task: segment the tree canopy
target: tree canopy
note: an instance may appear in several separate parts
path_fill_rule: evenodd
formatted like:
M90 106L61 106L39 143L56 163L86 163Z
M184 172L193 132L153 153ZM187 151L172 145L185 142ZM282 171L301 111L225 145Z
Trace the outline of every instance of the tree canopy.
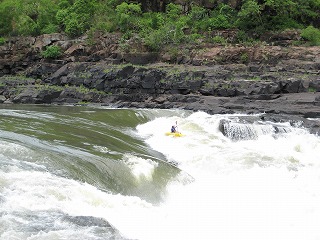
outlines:
M159 48L159 41L166 43L178 43L183 41L194 40L205 33L219 29L236 29L247 34L254 33L256 37L267 31L277 31L287 29L307 29L312 26L314 31L318 31L320 26L320 0L239 0L235 1L209 0L196 1L184 0L178 2L161 0L140 0L136 1L114 0L0 0L0 37L11 36L35 36L46 33L63 32L72 37L80 36L88 31L98 30L108 32L118 31L124 33L124 36L129 37L136 34L151 48Z

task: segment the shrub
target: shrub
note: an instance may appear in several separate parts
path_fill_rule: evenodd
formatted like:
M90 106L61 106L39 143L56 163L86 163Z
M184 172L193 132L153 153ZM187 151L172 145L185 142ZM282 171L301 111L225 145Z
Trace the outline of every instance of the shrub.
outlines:
M309 41L311 45L318 46L320 45L320 30L312 26L310 26L301 31L301 37Z
M2 37L0 37L0 45L3 45L6 41L6 39Z
M231 28L232 26L229 21L227 17L223 15L219 15L209 18L207 24L209 29L224 29Z
M129 30L133 30L137 27L138 17L142 15L141 6L138 4L131 3L129 4L125 2L124 2L117 6L115 10L119 28L122 32L125 32Z
M261 7L256 1L252 0L247 0L249 1L245 1L240 10L238 13L237 24L241 29L249 29L257 27L257 26L262 24L261 15Z
M179 21L175 24L170 23L157 30L155 30L144 36L144 41L146 45L150 50L154 51L158 51L164 46L170 44L177 44L182 43L188 41L188 39L184 33L183 30L184 23L180 21ZM197 35L192 35L195 36Z
M57 25L51 24L46 25L42 30L41 28L41 33L44 34L46 34L55 33L59 31L59 27Z
M253 43L254 41L254 39L248 35L249 34L245 31L241 30L237 32L236 37L236 42L239 43L244 44Z
M248 53L242 53L240 57L241 64L242 63L247 63L249 61L249 57Z
M177 5L178 4L169 3L166 7L166 15L167 15L169 19L174 21L178 19L180 16L180 15L182 12L181 6Z
M212 42L214 43L221 44L226 44L226 42L227 42L225 38L221 36L215 36L212 38Z
M51 45L53 46L48 46L45 51L44 50L41 54L44 58L48 58L55 59L61 56L62 55L61 48L59 46Z
M61 9L57 12L56 17L57 21L65 28L65 32L70 36L74 37L82 34L91 27L93 20L93 16L95 12L97 6L95 0L75 0L73 4L66 8ZM63 3L67 6L69 5L66 2Z
M308 89L308 93L309 92L315 93L317 91L316 88L312 87L309 87Z
M20 35L26 36L35 35L39 34L39 28L36 22L28 16L24 15L22 15L18 17L16 21L16 32Z
M65 22L65 31L68 35L73 37L78 36L84 33L86 29L86 27L84 23L81 19L81 16L76 14L77 13L71 13Z
M193 22L198 21L204 19L208 16L208 11L203 7L196 6L192 6L192 8L191 10L188 14L189 20L190 18L191 23L195 23Z
M166 35L170 32L168 28L166 27L156 30L153 31L148 34L144 35L143 37L145 45L147 46L150 51L159 51L164 45L169 44L168 39L171 38Z

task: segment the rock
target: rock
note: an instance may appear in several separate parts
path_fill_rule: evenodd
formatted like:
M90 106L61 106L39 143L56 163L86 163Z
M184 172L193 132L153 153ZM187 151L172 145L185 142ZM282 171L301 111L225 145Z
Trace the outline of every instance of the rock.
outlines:
M146 52L148 53L127 53L123 55L124 62L125 61L133 64L140 65L148 64L157 62L159 58L159 54L157 53L149 52L151 53Z
M85 47L83 44L79 43L80 44L75 44L70 46L64 53L70 56L77 56L82 55L83 51L84 53Z
M36 94L34 102L38 104L43 104L41 103L49 104L53 102L53 101L59 97L62 91L63 90L58 90L50 89L52 90L46 89L45 90L41 90Z
M50 76L55 72L61 67L59 64L49 63L42 63L31 67L26 70L26 77L30 78L39 79L44 79Z
M44 34L37 37L35 42L33 46L33 50L34 49L38 51L44 50L45 47L50 45L55 42L62 41L64 41L68 39L65 35L58 33L54 33L52 34Z
M0 103L4 103L6 101L6 97L2 95L0 95Z
M285 93L294 93L305 92L306 90L306 88L304 86L302 81L300 80L291 80L284 82L284 86L282 91Z
M15 103L35 103L34 99L34 95L35 93L34 89L26 88L28 89L26 89L19 94L13 98L12 102Z
M0 102L29 103L77 103L82 101L107 103L125 107L175 108L189 109L193 111L205 111L211 114L236 113L270 113L298 116L304 119L309 118L317 118L320 114L320 80L319 75L320 59L320 47L271 46L267 45L250 47L237 45L225 46L219 46L212 44L197 46L188 46L183 55L175 56L163 52L155 53L147 53L145 47L139 45L139 41L132 41L133 47L136 53L124 53L119 50L118 43L120 36L116 34L95 34L95 45L87 45L87 38L69 39L62 34L41 35L36 38L11 38L0 47L0 96ZM40 52L43 48L52 45L60 45L65 52L59 60L41 59ZM275 39L283 45L297 36L295 32L287 32L277 38L273 36L265 36L271 39ZM120 65L121 61L145 65ZM310 124L310 129L317 133L317 127ZM232 38L232 32L222 32ZM158 60L177 63L168 64ZM220 34L216 30L213 34Z

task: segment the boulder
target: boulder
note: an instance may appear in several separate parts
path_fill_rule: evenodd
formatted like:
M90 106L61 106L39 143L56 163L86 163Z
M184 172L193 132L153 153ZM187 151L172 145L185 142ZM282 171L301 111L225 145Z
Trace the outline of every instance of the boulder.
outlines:
M124 61L125 61L132 64L139 65L143 65L157 62L159 58L159 53L149 52L145 53L143 52L141 53L125 53L123 56Z
M52 34L44 34L37 37L33 45L32 46L36 51L40 51L46 49L44 48L52 44L59 41L65 41L68 39L67 36L59 33L54 33Z

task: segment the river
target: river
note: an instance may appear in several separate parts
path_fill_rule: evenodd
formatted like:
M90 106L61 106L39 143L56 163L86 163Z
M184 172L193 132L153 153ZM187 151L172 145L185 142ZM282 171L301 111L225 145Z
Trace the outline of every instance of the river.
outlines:
M240 115L210 115L203 112L190 112L181 110L129 109L117 109L95 106L0 105L0 239L70 239L93 239L185 240L193 239L240 240L316 240L320 240L320 137L309 133L306 129L291 126L285 122L278 125L287 131L274 132L272 124L265 123L262 127L255 123L245 127L237 125ZM219 124L223 119L230 122L230 136L239 135L236 139L223 135L219 130ZM184 137L174 137L165 135L176 121ZM249 131L251 137L242 137Z

